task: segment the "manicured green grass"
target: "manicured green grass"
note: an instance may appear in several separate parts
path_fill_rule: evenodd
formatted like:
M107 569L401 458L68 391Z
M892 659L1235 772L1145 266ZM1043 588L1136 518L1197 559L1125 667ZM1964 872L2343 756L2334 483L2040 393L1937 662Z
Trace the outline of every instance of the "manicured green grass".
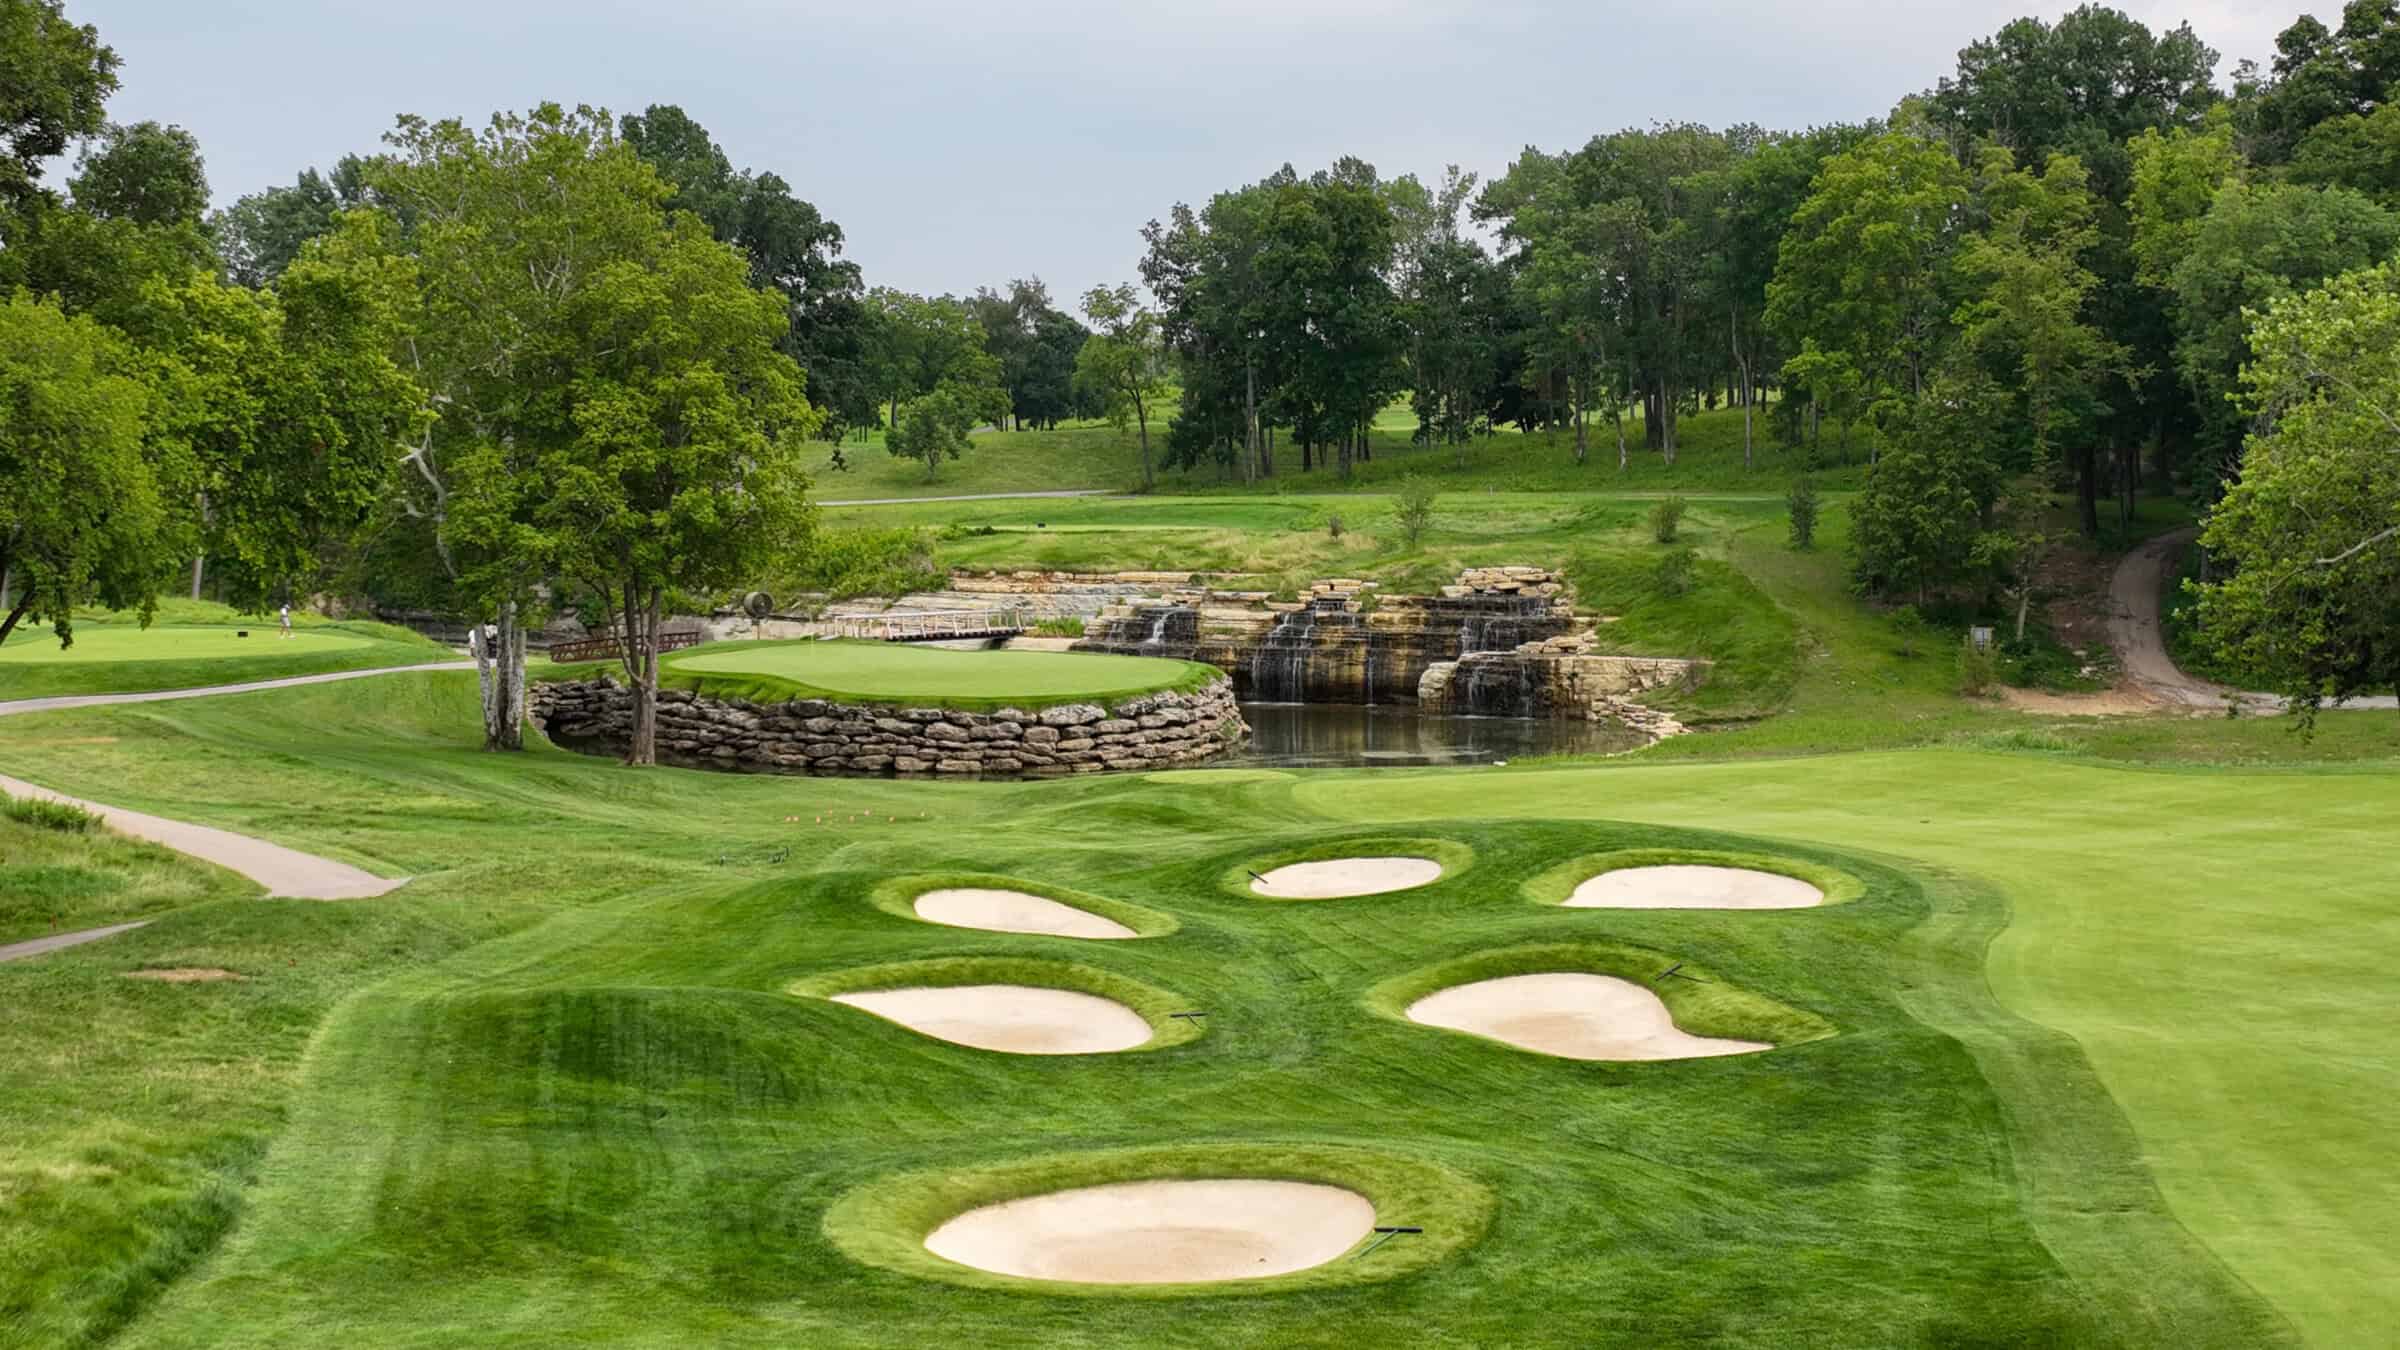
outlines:
M54 1345L127 1319L126 1345L352 1343L869 1344L1335 1343L2252 1345L2389 1323L2400 1260L2381 1116L2395 1064L2379 1031L2400 865L2380 844L2400 795L2392 769L2270 774L2131 772L2040 754L1899 753L1757 763L1291 775L1253 771L974 786L640 772L557 752L479 753L471 677L448 674L167 705L42 715L15 773L422 876L390 899L335 906L240 900L171 914L138 933L0 972L0 1005L45 1011L0 1023L7 1177L47 1198L7 1214L9 1239L59 1275L35 1286L7 1266L5 1336ZM1492 1208L1423 1202L1474 1240L1396 1279L1173 1297L1058 1296L927 1280L846 1256L835 1208L865 1193L887 1238L944 1208L894 1179L1041 1175L1074 1185L1112 1174L1130 1149L1354 1150L1471 1182ZM1836 1033L1765 1054L1644 1066L1561 1062L1382 1016L1378 988L1566 948L1588 963L1658 953ZM1076 965L1185 997L1210 1016L1203 1036L1140 1054L1023 1059L948 1045L787 988L922 960ZM1798 912L1568 911L1526 903L1525 886L1570 859L1636 847L1765 854L1841 870L1864 884L1855 902ZM1031 878L1174 915L1173 935L1113 944L941 928L878 907L891 879L947 871ZM1218 887L1244 861L1383 839L1441 839L1465 859L1436 885L1358 900L1269 905ZM116 972L166 957L254 974L240 985L140 988ZM134 1102L110 1154L89 1133L146 1083L186 1081L180 1114ZM148 1202L91 1174L94 1160L145 1181ZM99 1031L108 1055L61 1055Z
M1116 702L1159 690L1195 690L1222 676L1216 669L1198 663L1096 653L961 651L886 642L798 640L717 642L666 656L662 662L662 684L759 702L812 698L844 703L930 703L976 711L1010 707L1032 709L1077 701Z
M143 629L131 615L100 614L75 622L72 645L62 649L47 625L22 627L0 649L0 700L91 693L138 692L264 680L300 675L418 664L453 658L454 652L407 630L369 621L334 622L295 613L295 634L280 638L275 617L241 616L221 605L173 601L162 608L158 623Z

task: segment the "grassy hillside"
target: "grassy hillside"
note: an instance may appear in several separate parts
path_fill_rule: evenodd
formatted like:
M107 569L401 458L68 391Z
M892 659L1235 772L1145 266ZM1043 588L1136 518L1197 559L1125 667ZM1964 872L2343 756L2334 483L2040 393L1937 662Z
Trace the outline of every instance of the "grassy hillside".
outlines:
M1429 477L1451 490L1518 492L1704 491L1781 492L1792 475L1812 467L1821 486L1838 489L1855 486L1866 457L1863 439L1844 449L1829 431L1813 455L1777 447L1764 415L1758 420L1751 465L1742 462L1742 417L1737 409L1702 413L1681 420L1677 464L1642 448L1640 424L1628 422L1629 466L1618 469L1614 436L1605 422L1592 427L1589 457L1581 466L1574 462L1572 433L1499 430L1462 448L1413 445L1414 422L1402 405L1377 421L1371 459L1358 463L1347 481L1329 466L1303 471L1297 445L1277 446L1277 475L1250 484L1208 468L1160 471L1158 491L1212 495L1390 491L1398 479L1411 474ZM1076 423L1051 431L982 432L959 460L945 462L930 480L921 462L891 457L875 432L868 442L846 441L840 448L847 470L832 469L832 446L817 449L816 496L830 501L1072 489L1136 490L1141 480L1138 438L1102 423ZM1164 464L1164 427L1152 425L1153 450Z
M53 1345L127 1318L126 1345L443 1342L504 1329L527 1344L847 1344L964 1337L987 1343L1299 1343L1444 1333L1467 1343L1762 1341L2249 1345L2389 1320L2400 1271L2375 1087L2395 1070L2364 1029L2394 949L2364 899L2400 884L2375 836L2400 800L2400 774L2130 773L2046 756L1923 752L1736 764L1317 774L1206 772L1046 784L955 785L634 772L582 756L480 754L468 676L437 675L144 708L43 715L20 774L422 876L390 899L338 906L225 900L29 967L0 967L0 1001L45 1011L0 1027L0 1097L17 1109L7 1184L44 1196L8 1229L46 1278L8 1277L7 1337ZM1399 1279L1187 1298L1054 1296L927 1282L843 1257L827 1219L845 1199L902 1174L1022 1164L1108 1175L1098 1154L1207 1145L1323 1149L1456 1175L1470 1187L1411 1216L1470 1235L1458 1251ZM1832 1025L1837 1035L1766 1055L1659 1065L1576 1065L1395 1021L1376 1010L1387 983L1486 953L1589 945L1594 969L1650 952ZM864 966L944 957L1080 964L1183 996L1212 1017L1197 1040L1137 1055L1026 1061L969 1050L782 991L796 980ZM1815 861L1867 883L1852 904L1778 914L1559 911L1528 902L1521 887L1563 860L1618 847L1725 848ZM1019 875L1172 914L1173 934L1120 944L1009 936L911 922L878 903L889 878L940 872ZM1247 860L1393 836L1439 839L1468 858L1454 878L1411 894L1301 906L1259 904L1218 885ZM235 969L241 984L142 987L117 972L170 961ZM156 1082L176 1082L177 1113L90 1111ZM111 1053L62 1062L47 1052L99 1028ZM2288 807L2271 833L2243 828L2263 792ZM2001 1007L1988 999L1983 954L1999 932ZM2159 821L2190 826L2177 848L2155 848Z

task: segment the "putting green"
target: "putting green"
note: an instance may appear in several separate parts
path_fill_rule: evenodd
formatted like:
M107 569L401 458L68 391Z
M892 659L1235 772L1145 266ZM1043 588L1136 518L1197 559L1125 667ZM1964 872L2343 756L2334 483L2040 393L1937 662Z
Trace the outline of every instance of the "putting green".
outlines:
M664 658L666 681L726 695L766 698L818 697L843 702L927 700L960 707L1037 706L1077 701L1105 702L1160 690L1195 688L1217 675L1213 668L1191 662L1091 653L960 651L888 643L806 641L713 643Z
M268 619L244 629L228 627L156 627L150 628L77 626L73 645L62 650L47 626L31 630L20 629L0 650L0 664L27 665L209 660L277 655L314 656L346 648L362 648L372 644L365 638L297 631L288 639L277 637L274 620Z

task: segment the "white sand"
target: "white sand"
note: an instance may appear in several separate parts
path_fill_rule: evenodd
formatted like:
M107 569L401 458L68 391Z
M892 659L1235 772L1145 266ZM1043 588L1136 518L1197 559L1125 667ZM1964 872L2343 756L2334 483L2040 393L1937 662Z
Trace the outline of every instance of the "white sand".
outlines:
M1007 890L976 888L954 888L929 891L915 898L914 911L919 917L938 924L994 931L1106 940L1138 938L1136 931L1110 919L1040 896Z
M1692 1036L1676 1028L1664 1003L1648 989L1625 980L1585 973L1547 973L1499 978L1456 986L1415 1001L1406 1011L1412 1021L1479 1035L1542 1053L1582 1060L1649 1061L1751 1053L1775 1048L1768 1043Z
M1122 1051L1146 1044L1154 1035L1153 1027L1129 1007L1105 998L1064 990L1014 985L968 985L962 986L906 988L834 995L832 1001L865 1010L928 1036L973 1047L1018 1054L1059 1055Z
M1235 1280L1285 1274L1328 1263L1346 1253L1373 1230L1376 1210L1366 1198L1343 1188L1315 1183L1228 1179L1131 1182L1060 1191L971 1210L940 1225L923 1244L937 1256L974 1268L1027 1278L1085 1283L1146 1284Z
M1780 874L1734 867L1681 864L1622 868L1602 873L1581 883L1564 903L1565 907L1778 909L1815 906L1824 902L1824 893L1811 883Z
M1276 868L1252 879L1250 889L1258 895L1290 899L1317 899L1350 897L1390 892L1422 886L1439 879L1443 870L1438 862L1424 858L1383 856L1350 858L1301 863Z

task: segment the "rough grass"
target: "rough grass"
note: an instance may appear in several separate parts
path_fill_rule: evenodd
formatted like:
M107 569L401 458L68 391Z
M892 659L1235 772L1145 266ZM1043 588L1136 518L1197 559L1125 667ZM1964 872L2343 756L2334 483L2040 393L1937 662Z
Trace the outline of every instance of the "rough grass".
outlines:
M354 1343L891 1344L1349 1343L1440 1335L1461 1343L2253 1345L2386 1323L2400 1276L2382 1105L2394 1067L2380 1037L2398 862L2382 847L2400 791L2390 765L2306 773L2128 772L2057 756L1919 752L1763 762L1315 774L1226 772L981 786L639 772L546 750L504 757L477 752L471 676L447 674L157 706L50 714L12 726L12 771L57 787L392 866L422 878L383 901L202 904L128 936L0 970L0 1162L10 1193L0 1341L67 1345L122 1325L126 1345ZM1398 1280L1227 1296L1073 1297L931 1283L846 1257L824 1226L835 1204L877 1182L1201 1145L1348 1148L1438 1165L1491 1192L1491 1222L1476 1241ZM948 871L1026 876L1175 915L1172 938L1076 945L1074 963L1174 992L1212 1013L1204 1038L1158 1053L1031 1060L950 1046L782 991L797 980L924 960L1046 961L1053 940L910 923L873 901L892 878ZM1383 981L1490 954L1566 945L1657 952L1841 1031L1766 1054L1657 1066L1557 1062L1373 1015L1363 1001ZM1563 911L1526 904L1526 884L1574 859L1630 848L1762 853L1840 869L1866 887L1852 904L1788 913ZM1447 840L1474 861L1436 885L1353 901L1266 905L1222 887L1243 862L1368 838ZM118 977L151 965L217 965L246 981L165 987Z
M661 663L661 686L762 703L808 698L851 704L920 703L984 712L1010 707L1034 709L1076 702L1118 703L1150 692L1196 690L1223 677L1215 668L1199 663L1093 653L994 651L961 652L893 643L801 640L716 642L669 655Z
M230 872L191 862L167 850L98 829L61 830L45 822L24 820L19 811L69 810L45 802L7 798L7 810L0 814L0 944L120 923L211 900L256 894L256 886Z

